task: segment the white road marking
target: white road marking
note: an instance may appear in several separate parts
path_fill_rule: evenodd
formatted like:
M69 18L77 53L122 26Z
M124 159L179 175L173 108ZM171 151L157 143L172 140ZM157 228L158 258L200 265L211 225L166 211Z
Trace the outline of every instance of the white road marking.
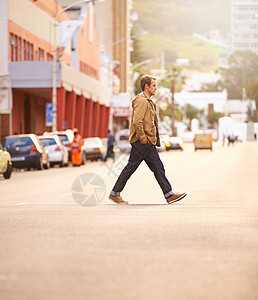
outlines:
M70 193L62 194L58 196L60 197L64 197L72 195L71 191Z

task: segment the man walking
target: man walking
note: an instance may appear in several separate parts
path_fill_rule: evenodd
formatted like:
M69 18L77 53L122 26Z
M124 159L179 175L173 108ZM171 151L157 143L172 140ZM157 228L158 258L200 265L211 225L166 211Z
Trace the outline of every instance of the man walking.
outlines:
M123 200L120 194L129 178L136 170L143 160L144 160L152 172L153 172L156 179L161 188L168 205L182 199L188 194L184 193L174 193L170 184L165 175L165 169L157 151L156 146L160 146L158 126L158 121L156 113L156 106L150 98L154 95L157 89L156 82L156 78L152 76L146 75L141 78L141 85L142 93L136 96L132 103L133 109L130 130L130 134L129 141L132 146L131 153L127 164L122 171L115 184L109 196L109 199L117 204L128 204L128 202Z
M115 160L114 149L114 145L115 139L113 133L112 135L110 130L108 130L108 134L107 147L107 151L106 155L103 159L104 163L106 161L108 157L112 157L113 161Z

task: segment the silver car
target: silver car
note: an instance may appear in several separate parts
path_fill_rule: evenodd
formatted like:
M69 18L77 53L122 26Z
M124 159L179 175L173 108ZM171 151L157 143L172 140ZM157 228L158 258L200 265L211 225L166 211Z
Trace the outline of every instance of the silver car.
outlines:
M69 160L68 155L68 151L66 147L61 141L61 140L58 135L44 135L38 137L40 141L48 152L49 160L51 168L52 167L57 164L61 167L68 166L68 162Z

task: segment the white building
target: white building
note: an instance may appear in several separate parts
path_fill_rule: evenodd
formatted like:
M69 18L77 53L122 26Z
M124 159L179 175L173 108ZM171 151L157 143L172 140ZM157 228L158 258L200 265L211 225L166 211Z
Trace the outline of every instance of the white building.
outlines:
M189 92L175 93L175 102L181 106L181 107L185 107L188 103L189 104L199 109L204 109L207 115L209 111L213 110L217 112L227 113L226 112L227 95L226 91L222 91L224 92L212 92L208 93L202 92L197 92L191 93Z
M249 101L250 100L244 101L238 99L234 99L236 100L228 100L227 103L227 111L229 116L236 122L240 122L238 123L245 122L246 122L248 118L248 108L250 105L253 112L254 112L256 108L255 100Z
M233 52L237 50L250 50L258 54L258 0L253 0L251 1L232 1L231 10L231 34L230 47L230 51Z
M187 92L198 91L200 91L205 85L210 84L214 84L219 80L221 79L221 75L213 72L206 73L202 73L196 70L183 70L181 74L186 77L185 84L184 82L183 90Z

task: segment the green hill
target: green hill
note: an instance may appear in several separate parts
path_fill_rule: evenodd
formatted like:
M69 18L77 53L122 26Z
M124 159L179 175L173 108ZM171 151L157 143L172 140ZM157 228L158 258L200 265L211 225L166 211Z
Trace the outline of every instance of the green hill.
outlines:
M205 71L218 68L218 52L226 49L218 47L192 36L193 32L205 35L211 30L218 30L226 38L230 27L230 0L148 0L134 0L133 5L133 11L138 13L138 19L134 24L134 32L139 32L140 28L146 30L149 34L137 41L139 47L135 47L142 53L133 56L133 61L159 56L161 51L164 50L166 55L166 64L169 65L173 63L176 58L188 58L191 62L191 67Z

